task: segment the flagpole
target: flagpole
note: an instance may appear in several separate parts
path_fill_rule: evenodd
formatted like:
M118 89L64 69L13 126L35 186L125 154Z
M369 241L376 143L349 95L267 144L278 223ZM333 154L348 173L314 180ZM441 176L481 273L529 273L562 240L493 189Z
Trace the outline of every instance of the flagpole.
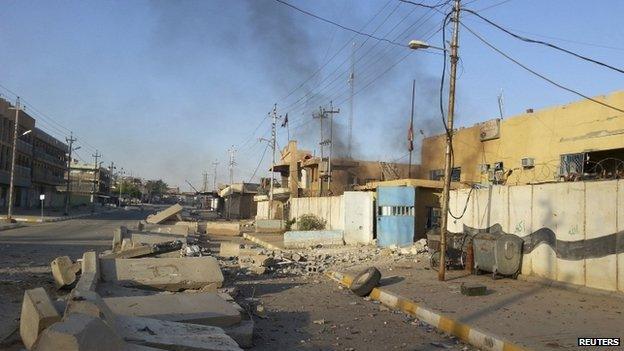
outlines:
M408 134L408 141L409 159L408 174L408 178L412 179L412 163L413 141L414 137L413 130L414 108L415 88L415 78L413 81L412 92L411 109L410 124Z

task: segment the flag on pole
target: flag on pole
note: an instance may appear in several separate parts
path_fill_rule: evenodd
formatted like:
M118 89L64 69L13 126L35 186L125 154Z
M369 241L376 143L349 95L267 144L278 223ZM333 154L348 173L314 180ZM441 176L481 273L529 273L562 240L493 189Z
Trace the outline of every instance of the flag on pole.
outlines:
M413 124L411 122L410 124L407 137L408 141L408 151L410 151L410 152L414 150L413 140L414 140L413 128Z
M282 128L287 126L288 124L288 113L286 113L284 120L281 125Z

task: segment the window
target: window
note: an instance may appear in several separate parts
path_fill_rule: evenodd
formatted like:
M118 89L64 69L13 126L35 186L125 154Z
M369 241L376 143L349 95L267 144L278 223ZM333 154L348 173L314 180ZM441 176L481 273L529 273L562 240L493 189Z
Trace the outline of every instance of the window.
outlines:
M580 177L583 173L584 155L583 153L577 153L573 154L567 154L561 155L560 166L560 176L566 178Z
M444 170L442 169L435 169L437 170L432 170L429 172L429 176L430 180L443 180L444 178ZM456 167L452 169L451 174L451 181L457 182L460 181L461 173L461 167Z

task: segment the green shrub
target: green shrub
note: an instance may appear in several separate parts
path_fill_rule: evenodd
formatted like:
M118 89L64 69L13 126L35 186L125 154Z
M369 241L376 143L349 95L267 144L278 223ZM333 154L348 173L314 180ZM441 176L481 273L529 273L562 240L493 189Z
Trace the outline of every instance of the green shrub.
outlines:
M302 231L311 230L321 230L325 229L326 221L312 214L305 214L301 216L297 219L298 226L298 230L304 230Z
M292 225L296 223L296 219L295 218L288 220L286 220L285 225L286 232L287 231L291 231L292 227Z

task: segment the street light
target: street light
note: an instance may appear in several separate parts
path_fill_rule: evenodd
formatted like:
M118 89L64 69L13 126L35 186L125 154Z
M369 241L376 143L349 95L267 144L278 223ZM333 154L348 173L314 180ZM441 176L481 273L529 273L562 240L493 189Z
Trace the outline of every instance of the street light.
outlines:
M429 43L419 40L411 40L408 44L408 48L415 50L424 49L428 49L430 48L439 50L444 51L446 51L446 49L439 47L430 45Z

